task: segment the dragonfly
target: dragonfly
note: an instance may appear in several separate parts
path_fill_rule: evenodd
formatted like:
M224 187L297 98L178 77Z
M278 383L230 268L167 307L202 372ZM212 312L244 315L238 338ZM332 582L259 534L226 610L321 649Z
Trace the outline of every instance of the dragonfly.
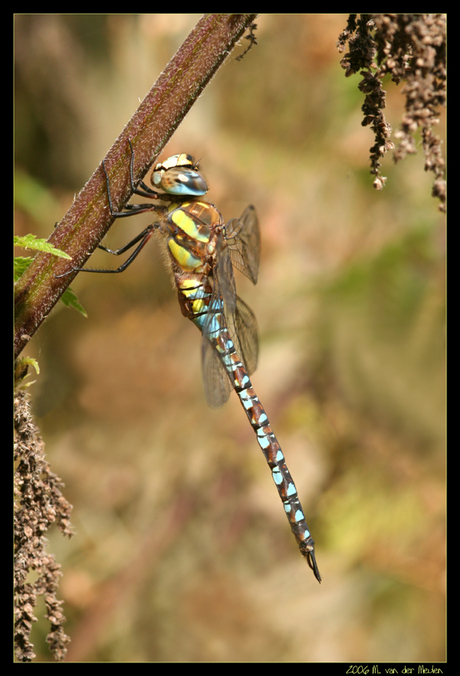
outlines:
M218 209L212 204L201 199L209 189L192 156L185 154L174 155L156 165L152 174L152 189L141 180L136 187L133 177L134 152L130 141L131 151L130 176L132 192L161 203L126 204L121 212L114 209L105 164L102 165L106 180L109 206L113 218L127 217L152 210L160 217L157 222L149 226L123 248L115 250L100 246L106 252L119 255L138 245L134 251L124 263L114 270L79 268L79 271L118 273L127 269L156 230L165 239L182 314L196 325L202 335L202 366L204 389L208 404L215 409L227 401L232 390L236 393L251 425L270 469L292 532L303 555L319 583L321 578L316 559L314 541L307 525L296 487L288 468L280 445L273 431L266 412L253 387L249 376L256 370L258 355L258 335L255 314L236 293L234 267L256 284L258 277L260 250L260 233L255 206L249 205L239 218L235 218L226 223Z

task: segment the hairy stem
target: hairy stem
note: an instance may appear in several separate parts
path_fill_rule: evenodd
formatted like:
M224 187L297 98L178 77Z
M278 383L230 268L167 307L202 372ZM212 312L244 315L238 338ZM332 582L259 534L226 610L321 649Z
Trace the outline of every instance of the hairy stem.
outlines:
M105 157L105 162L111 186L114 208L118 210L129 199L131 192L129 176L130 138L135 152L134 178L136 182L144 176L191 107L236 44L255 19L256 14L207 14L202 17L146 96ZM72 272L64 277L56 277L73 268L82 266L106 234L113 221L108 207L105 180L100 164L75 199L69 210L47 241L72 256L72 261L65 261L52 255L39 253L16 285L15 302L15 356L17 357L69 285L76 273Z

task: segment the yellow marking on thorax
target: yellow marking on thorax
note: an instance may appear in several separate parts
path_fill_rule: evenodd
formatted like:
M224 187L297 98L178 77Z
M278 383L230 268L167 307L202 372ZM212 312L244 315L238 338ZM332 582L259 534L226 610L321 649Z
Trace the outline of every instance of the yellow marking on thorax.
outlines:
M171 219L177 227L181 229L188 236L193 239L202 242L209 242L209 232L200 232L194 219L187 214L183 209L177 209L171 213Z
M195 256L188 250L182 246L178 244L174 239L168 239L168 245L169 249L172 255L182 269L189 271L193 271L197 269L202 263L201 259Z

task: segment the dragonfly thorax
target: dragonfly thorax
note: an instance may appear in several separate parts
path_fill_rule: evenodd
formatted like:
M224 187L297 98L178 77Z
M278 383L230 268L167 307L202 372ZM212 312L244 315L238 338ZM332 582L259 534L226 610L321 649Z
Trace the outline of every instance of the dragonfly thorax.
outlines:
M173 196L186 197L197 197L205 195L208 190L207 184L203 176L198 170L198 165L190 155L182 153L170 157L163 162L157 164L152 175L152 184L156 189L160 189Z
M202 273L206 270L210 271L210 265L216 251L217 239L221 231L223 223L222 216L215 206L205 202L198 201L194 202L184 202L178 207L171 206L168 216L163 225L164 231L168 238L168 246L174 262L178 264L181 269L190 272Z

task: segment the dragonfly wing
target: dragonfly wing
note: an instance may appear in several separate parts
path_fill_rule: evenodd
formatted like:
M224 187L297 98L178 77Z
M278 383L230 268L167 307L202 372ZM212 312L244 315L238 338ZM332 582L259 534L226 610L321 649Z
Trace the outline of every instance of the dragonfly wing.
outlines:
M216 270L213 281L213 296L216 300L220 297L223 301L223 311L226 326L237 353L249 375L256 369L258 356L258 333L255 315L242 299L237 296L236 292L232 261L229 254L228 242L222 238L218 251ZM251 207L247 207L246 214Z
M221 236L217 248L217 260L213 276L213 289L209 303L206 321L203 328L202 363L204 387L207 401L212 408L218 408L228 400L232 385L232 380L225 367L214 344L213 339L226 328L238 356L249 375L255 370L257 364L258 352L257 321L252 311L236 294L232 263L229 253L229 248L225 239Z
M227 241L229 245L231 258L234 266L251 280L254 284L257 283L260 257L260 234L257 215L255 208L250 204L245 210L239 219L233 219L226 225L227 237Z
M208 405L212 408L219 408L228 400L232 387L230 379L220 359L216 350L207 338L203 335L202 352L202 361L203 379L205 394Z
M230 317L235 313L237 301L233 273L227 247L222 250L223 256L219 255L213 278L213 289L209 303L206 321L203 328L202 361L203 380L206 398L210 408L217 408L221 406L228 400L232 385L230 378L212 341L224 327L227 321L225 307L231 307ZM231 277L224 282L224 274L228 273L230 268ZM224 302L224 290L228 300Z
M258 333L256 317L250 308L241 298L237 297L236 310L234 314L227 316L227 322L229 333L237 353L247 372L250 376L254 372L257 366L258 358Z
M217 297L221 295L229 312L233 314L236 308L236 289L232 261L229 254L229 247L222 234L217 245L217 261L214 273L214 292Z
M209 338L212 333L221 329L221 325L219 319L222 309L228 333L238 356L249 375L255 371L258 358L258 336L256 319L253 312L241 298L237 297L235 311L230 314L220 298L217 284L209 306L220 310L209 310L208 318L203 331L202 358L202 364L204 388L207 401L211 408L219 408L228 400L230 392L233 386L231 378L222 362L218 352ZM212 326L215 321L217 326Z
M204 388L208 405L212 408L217 408L221 406L228 400L232 384L225 368L213 343L212 338L218 335L226 321L225 307L232 316L236 310L237 298L232 263L229 255L227 243L221 234L217 243L216 258L216 263L213 273L213 289L209 303L207 317L203 330L202 357L202 365Z

